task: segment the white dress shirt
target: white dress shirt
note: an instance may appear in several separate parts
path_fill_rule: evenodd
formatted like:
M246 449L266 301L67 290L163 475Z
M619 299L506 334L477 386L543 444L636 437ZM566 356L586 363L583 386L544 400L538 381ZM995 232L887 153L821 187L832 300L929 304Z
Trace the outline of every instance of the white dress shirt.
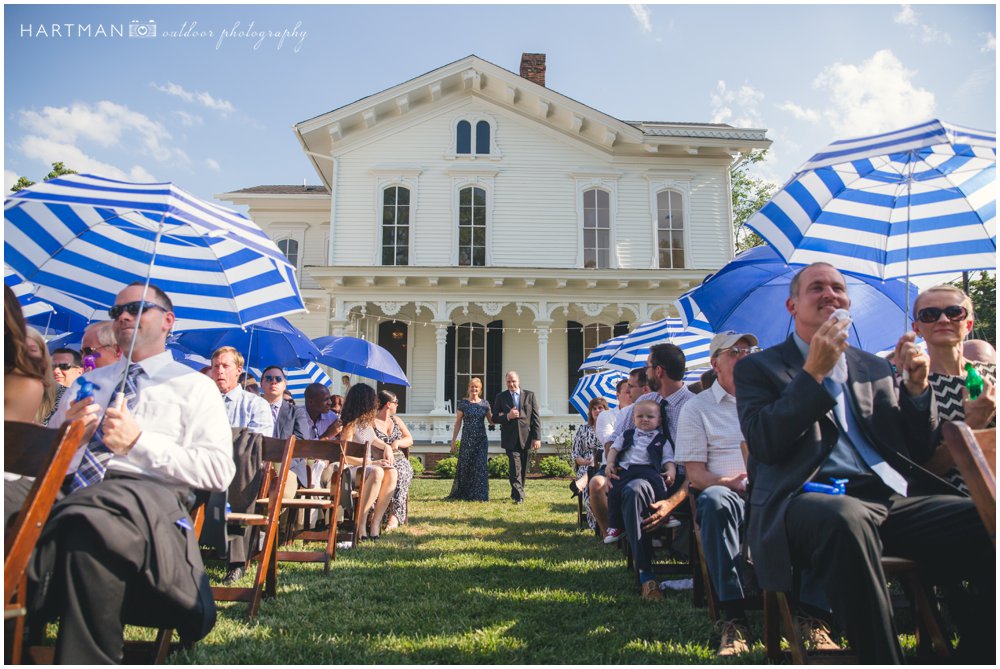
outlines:
M727 392L717 380L708 389L698 394L684 405L680 415L677 437L677 450L675 455L677 462L704 462L709 473L725 477L735 476L746 472L740 444L744 440L740 427L735 397Z
M172 483L182 483L197 489L220 491L226 489L235 473L231 430L221 396L215 383L205 376L174 360L170 352L165 352L138 362L145 372L137 378L137 402L131 414L142 431L133 448L126 455L115 455L107 464L108 471L135 474ZM82 380L90 381L98 386L94 393L94 402L106 409L117 391L125 369L124 358L109 366L93 370L70 386L50 423L54 426L63 425L70 401L75 401ZM83 456L84 444L74 457L68 472L75 472Z
M602 445L608 444L606 443L613 441L615 428L624 410L616 407L601 412L598 416L595 425L595 434Z

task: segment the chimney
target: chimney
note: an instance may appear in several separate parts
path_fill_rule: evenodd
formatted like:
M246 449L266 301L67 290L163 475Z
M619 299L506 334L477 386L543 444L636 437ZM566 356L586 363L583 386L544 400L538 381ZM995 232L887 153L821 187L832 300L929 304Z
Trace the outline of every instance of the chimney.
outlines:
M522 53L520 68L520 76L541 86L545 87L546 55L543 53Z

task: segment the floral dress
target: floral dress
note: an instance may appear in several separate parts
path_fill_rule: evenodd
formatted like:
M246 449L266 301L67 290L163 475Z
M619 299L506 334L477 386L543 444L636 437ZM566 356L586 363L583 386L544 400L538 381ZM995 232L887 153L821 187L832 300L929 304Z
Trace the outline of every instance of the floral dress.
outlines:
M458 401L456 409L463 412L463 419L456 475L449 499L476 501L488 501L489 493L489 475L487 466L488 452L488 441L485 426L485 417L490 411L490 404L485 400L473 403L466 399Z
M604 449L591 425L586 424L577 428L574 435L572 449L572 457L575 464L577 458L582 458L592 459L598 449ZM596 520L591 510L589 496L589 486L586 486L582 492L583 500L583 505L586 510L588 524L592 530L596 527ZM587 465L575 465L577 479L587 474L589 464Z
M965 419L963 400L964 400L965 374L963 370L963 374L956 376L931 372L928 376L928 381L934 393L939 421L957 421ZM996 385L996 364L977 361L971 362L980 375L992 385ZM941 476L967 494L968 490L957 469L953 468ZM987 427L995 427L996 422L995 417Z
M400 524L405 524L407 520L407 503L409 488L414 476L413 468L405 454L401 452L394 452L394 466L398 474L397 485L392 496L389 508L389 513L397 518ZM376 436L387 444L391 445L396 441L402 438L403 434L395 418L391 416L392 428L388 434L383 433L376 425L374 429Z

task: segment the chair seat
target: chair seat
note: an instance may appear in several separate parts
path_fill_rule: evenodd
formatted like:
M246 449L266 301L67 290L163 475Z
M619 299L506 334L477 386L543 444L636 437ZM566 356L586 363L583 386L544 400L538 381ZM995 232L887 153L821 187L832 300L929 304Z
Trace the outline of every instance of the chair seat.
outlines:
M292 498L294 499L286 500L283 504L284 507L293 508L320 509L328 509L332 507L332 503L330 500L316 499L306 499Z
M295 492L302 495L325 495L329 496L331 493L329 488L300 488Z
M263 525L267 522L267 517L261 514L241 513L231 513L226 513L226 523L239 523L251 525Z

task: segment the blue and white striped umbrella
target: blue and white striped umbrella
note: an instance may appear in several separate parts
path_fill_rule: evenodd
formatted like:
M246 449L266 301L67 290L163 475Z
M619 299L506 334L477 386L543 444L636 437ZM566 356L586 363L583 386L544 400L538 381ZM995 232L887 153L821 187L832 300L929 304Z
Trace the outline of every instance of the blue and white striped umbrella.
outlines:
M628 372L632 369L644 366L651 347L656 344L672 343L680 347L685 355L687 368L703 367L709 363L709 347L712 335L707 322L694 322L687 326L679 318L666 318L641 325L628 334L618 349L605 362L604 368Z
M151 280L169 294L174 303L178 328L186 330L246 325L272 317L305 310L292 267L276 245L253 222L241 214L197 198L168 183L138 184L116 181L90 175L67 175L26 188L5 199L4 259L21 277L37 286L51 288L75 298L107 308L121 289L135 281L144 281L151 268Z
M12 269L5 265L4 282L18 299L25 319L48 313L52 313L54 309L49 303L40 300L34 296L35 286L25 281Z
M878 135L835 142L812 157L764 207L747 221L747 225L769 242L788 263L807 264L826 261L839 269L882 279L996 267L996 132L969 129L935 120L917 126Z
M595 347L580 366L578 370L598 370L606 366L609 359L611 359L621 346L628 335L627 333L609 339Z
M333 382L320 365L312 362L299 369L284 368L286 378L287 388L298 404L304 403L304 394L306 387L314 383L320 383L328 388L332 388ZM263 371L257 368L251 368L251 373L260 381Z
M611 370L584 375L576 385L569 399L570 403L586 420L589 402L596 397L604 397L608 402L609 407L614 408L618 405L615 387L618 381L627 376L627 374L617 370Z

